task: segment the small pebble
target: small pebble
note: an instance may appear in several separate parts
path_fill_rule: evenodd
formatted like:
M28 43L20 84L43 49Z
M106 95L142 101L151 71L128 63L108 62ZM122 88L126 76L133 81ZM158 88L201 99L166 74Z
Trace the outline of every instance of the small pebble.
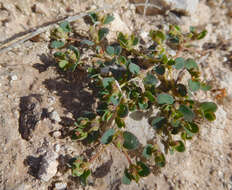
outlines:
M58 182L56 183L55 184L55 189L53 190L66 190L67 186L67 184L66 183Z
M61 137L61 132L59 131L54 131L52 135L54 138L58 138Z
M54 121L59 123L61 120L61 119L58 113L56 112L58 111L53 111L49 114L49 118Z
M16 81L18 79L17 75L12 75L11 78L12 81Z
M47 98L49 99L47 100L49 105L53 105L54 104L56 99L54 98L56 97L51 96Z
M54 147L54 151L58 153L59 152L61 147L60 146L59 144L55 144Z

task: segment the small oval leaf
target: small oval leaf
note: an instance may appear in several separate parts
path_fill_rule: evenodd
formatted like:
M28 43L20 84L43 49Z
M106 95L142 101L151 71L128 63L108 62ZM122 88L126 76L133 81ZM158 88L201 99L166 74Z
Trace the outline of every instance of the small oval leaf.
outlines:
M106 15L106 17L104 19L103 24L108 24L114 20L115 19L113 15L108 15L110 14Z
M188 59L187 58L186 63L185 65L186 69L190 70L191 69L198 69L198 66L196 62L192 59Z
M140 67L137 65L133 63L130 63L129 66L129 71L133 74L138 74L140 71Z
M115 130L113 129L108 129L103 135L101 139L101 143L104 144L108 144L112 141L113 137L114 133L115 135Z
M109 29L107 28L101 28L100 30L99 28L98 35L98 39L99 41L103 40L103 37L104 39L109 32Z
M153 150L153 146L151 144L147 144L144 149L142 155L143 153L143 156L147 159L149 159L152 155Z
M65 45L63 41L62 41L54 40L56 41L52 41L50 45L51 48L61 48Z
M177 90L181 97L182 96L183 97L187 95L187 87L186 89L185 85L181 84L177 84Z
M127 105L121 104L120 103L119 108L117 114L120 118L124 118L128 115L129 111Z
M155 156L155 162L158 167L164 167L166 163L165 156L164 157L163 153L159 152L157 152Z
M122 180L122 183L126 185L129 185L131 182L132 178L128 172L129 171L125 170L124 173Z
M115 51L113 46L107 46L106 49L107 54L111 56L115 55L114 54L114 50Z
M124 142L123 145L126 149L130 150L134 150L134 149L138 148L139 144L139 142L136 136L130 132L126 131L123 133Z
M137 161L137 166L139 166L140 170L139 168L138 174L139 176L144 177L148 176L150 174L150 170L148 166L143 163L144 162L139 161L138 163Z
M158 81L155 76L149 73L148 73L144 79L143 82L145 85L155 85L159 82Z
M204 102L200 104L200 107L203 112L216 112L217 108L217 105L213 102Z
M184 105L180 105L179 112L183 114L185 120L188 121L192 121L194 119L195 115L193 111L188 107Z
M175 147L174 147L176 151L180 152L184 152L185 150L185 146L183 142L181 141L177 141Z
M156 130L161 128L165 123L166 122L166 118L164 117L157 117L153 119L151 123L151 124Z
M185 62L184 58L180 57L179 57L175 59L175 66L174 64L175 69L179 70L180 69L184 68L185 64Z
M157 74L162 75L165 73L165 67L162 65L160 65L154 68L154 69Z
M200 89L200 82L189 79L188 81L188 85L191 91L194 92Z
M160 104L173 104L175 100L174 99L172 96L166 93L163 93L159 94L157 98L157 102Z
M215 114L212 112L206 112L204 115L207 120L210 121L214 121L216 118Z

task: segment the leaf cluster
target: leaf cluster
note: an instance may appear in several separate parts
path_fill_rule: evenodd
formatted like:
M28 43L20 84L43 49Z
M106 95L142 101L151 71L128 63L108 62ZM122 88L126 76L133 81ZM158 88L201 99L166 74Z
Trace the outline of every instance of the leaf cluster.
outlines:
M116 42L109 44L106 38L109 30L106 26L115 19L112 15L101 15L97 13L90 13L89 18L91 21L89 28L89 36L80 40L80 46L74 46L71 41L68 41L71 29L68 23L61 23L59 27L52 32L53 40L51 43L51 48L61 49L54 54L58 65L63 71L71 69L74 72L79 67L87 71L89 78L98 90L98 106L90 115L78 118L75 126L72 132L72 139L79 141L88 140L89 143L98 142L105 147L112 144L122 152L127 158L129 162L129 167L125 169L124 175L122 179L123 183L128 184L133 180L138 182L140 178L149 175L153 166L164 167L166 162L164 154L178 152L185 152L185 141L192 139L195 134L199 132L199 125L203 120L214 121L216 118L215 113L217 109L217 105L212 102L199 102L193 98L195 93L200 90L206 91L212 89L200 76L200 69L196 61L191 57L174 57L169 54L167 50L169 48L177 49L188 48L190 43L195 40L200 40L206 35L207 31L198 32L191 26L189 34L182 33L181 29L177 26L170 26L169 31L165 32L160 30L151 30L149 35L153 46L146 48L139 46L140 43L139 38L134 35L128 35L121 32L118 33ZM139 140L134 134L127 130L125 119L130 113L138 110L144 112L156 109L158 111L157 115L148 119L148 123L153 130L156 138L153 140L153 144L148 144L144 147L140 144ZM87 175L90 175L89 163L79 159L73 163L72 170L74 176L78 176L86 182ZM79 49L84 47L91 51L91 63L85 62L80 53ZM139 148L143 149L142 155L138 155L132 160L129 155L132 151L136 152ZM182 73L189 73L189 78L186 83L181 80ZM165 147L164 151L160 149L158 141L160 141Z

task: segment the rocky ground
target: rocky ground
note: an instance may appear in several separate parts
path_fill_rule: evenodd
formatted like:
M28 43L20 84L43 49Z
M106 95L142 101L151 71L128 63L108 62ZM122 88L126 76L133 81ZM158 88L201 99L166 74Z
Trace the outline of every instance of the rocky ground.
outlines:
M0 190L72 190L77 189L96 190L121 189L146 190L150 189L167 190L196 190L203 189L232 190L232 143L231 138L232 134L231 125L232 116L231 112L232 100L232 47L231 43L232 37L232 5L230 0L226 1L205 0L199 1L186 1L188 5L195 2L195 8L181 7L174 5L168 6L160 0L158 5L166 7L164 12L149 8L147 16L143 16L143 7L136 8L133 2L138 3L142 1L134 1L118 0L119 3L115 9L107 11L114 14L116 18L110 29L113 31L134 32L146 41L149 30L162 27L167 28L170 23L180 25L183 30L187 30L191 25L201 29L205 28L209 31L207 37L197 44L197 50L205 53L199 57L193 53L201 67L206 78L211 81L214 89L226 89L227 95L216 99L217 94L213 93L203 94L197 94L197 98L217 101L219 108L216 114L218 119L212 123L206 123L201 127L200 134L192 141L187 144L187 151L167 157L168 162L166 166L160 173L151 175L141 180L139 184L132 183L129 187L121 184L121 176L127 161L113 146L108 149L94 162L94 172L87 187L81 187L78 181L71 176L66 164L70 158L84 152L91 155L95 153L95 147L86 147L70 140L67 134L68 128L77 117L81 110L93 106L92 91L88 89L85 76L78 75L77 79L59 72L48 48L49 40L49 32L42 34L40 39L35 41L28 41L16 48L4 53L0 53ZM0 0L0 43L17 36L22 32L69 15L74 14L115 2L111 0L56 0L40 0L36 1L24 0ZM86 30L86 25L82 19L72 23L74 30L79 31ZM111 40L114 36L112 32Z

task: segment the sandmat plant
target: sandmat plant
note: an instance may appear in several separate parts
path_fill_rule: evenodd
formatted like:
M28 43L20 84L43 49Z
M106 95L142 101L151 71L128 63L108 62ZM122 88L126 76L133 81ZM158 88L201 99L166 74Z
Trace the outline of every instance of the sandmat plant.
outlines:
M217 109L217 105L212 102L200 102L195 98L195 94L199 91L206 91L211 90L211 86L207 82L202 79L199 67L197 63L188 52L192 42L204 38L207 33L206 30L199 32L191 26L189 33L183 33L178 26L171 25L168 31L158 30L151 30L149 34L150 40L150 46L140 44L140 39L133 34L129 35L118 32L117 37L114 43L109 44L106 37L110 30L107 26L115 19L111 14L103 15L94 12L89 14L89 35L79 39L75 39L71 37L71 28L68 22L61 23L59 27L55 29L51 32L51 42L50 47L57 50L54 56L60 69L64 71L69 71L76 72L78 69L86 72L90 81L98 92L98 101L96 109L91 112L85 112L77 119L72 131L71 138L76 141L84 141L88 143L99 143L102 147L100 151L92 158L76 157L71 164L72 174L79 177L82 184L86 184L87 177L91 174L91 165L100 154L110 144L114 145L127 158L129 165L124 171L122 182L129 185L132 180L138 182L141 177L148 176L154 168L164 167L166 162L165 158L165 154L185 151L185 142L191 139L199 131L199 127L204 120L213 121L216 119L215 113ZM125 119L131 113L135 111L147 112L155 110L158 110L157 114L149 118L147 122L153 130L155 137L144 148L140 143L138 138L132 133L128 131L125 123ZM91 52L88 61L82 58L81 51L84 53L83 49ZM177 54L174 56L169 53L170 48L176 50ZM164 145L164 150L159 149L158 141ZM188 73L189 78L183 80L183 74ZM185 51L184 57L178 56Z

